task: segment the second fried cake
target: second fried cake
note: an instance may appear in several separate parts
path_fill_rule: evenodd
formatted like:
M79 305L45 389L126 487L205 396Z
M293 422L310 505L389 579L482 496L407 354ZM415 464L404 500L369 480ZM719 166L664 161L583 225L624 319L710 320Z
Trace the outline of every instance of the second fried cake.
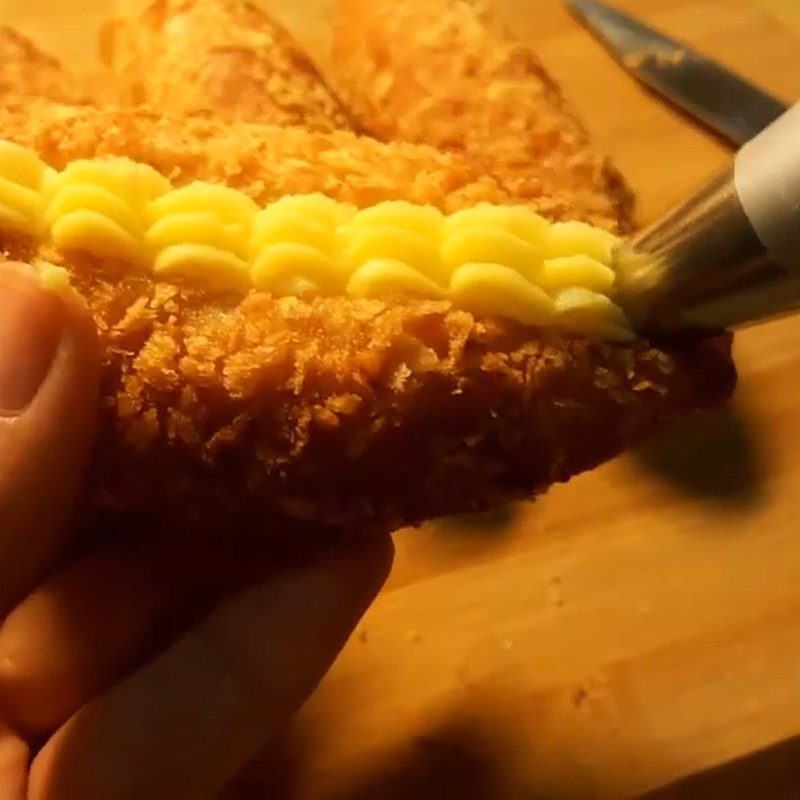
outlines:
M626 233L633 225L633 197L617 170L593 148L586 133L553 80L531 48L508 31L489 0L340 0L334 26L333 61L336 84L360 126L382 140L417 142L462 152L488 160L520 201L567 193L575 214L611 230Z
M78 100L80 96L70 78L57 59L42 51L29 39L17 31L5 25L0 25L0 97L34 95L67 102Z
M349 116L313 64L286 29L248 0L144 0L108 22L100 34L101 55L115 76L119 99L126 104L147 104L163 112L174 114L206 110L231 118L310 127L323 130L350 127Z

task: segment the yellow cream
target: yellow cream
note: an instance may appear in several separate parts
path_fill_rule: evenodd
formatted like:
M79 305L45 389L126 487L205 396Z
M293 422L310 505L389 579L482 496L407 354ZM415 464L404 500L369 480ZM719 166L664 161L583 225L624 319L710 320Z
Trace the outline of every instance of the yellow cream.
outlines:
M137 163L126 158L114 158L79 160L70 163L61 173L51 173L44 182L43 191L45 202L44 221L54 244L60 249L84 251L94 256L139 261L145 260L147 255L143 243L146 226L145 216L147 204L170 188L169 181L149 166Z
M42 287L47 290L62 295L67 294L71 288L70 274L66 268L47 263L42 263L39 267L39 280Z
M347 286L348 292L359 296L376 297L405 293L412 296L434 298L443 296L447 278L447 272L440 256L441 233L444 217L441 212L430 206L422 206L403 201L386 201L357 212L342 232L344 241L343 245L342 262L351 277Z
M243 292L253 288L278 295L339 294L373 298L403 296L450 300L455 306L479 315L507 317L529 325L546 326L612 340L629 340L634 336L621 309L614 302L613 251L619 240L609 233L580 222L551 223L525 206L497 206L483 204L446 216L435 208L401 201L384 202L361 210L319 194L287 196L260 209L246 194L222 185L198 182L178 189L151 167L121 157L74 161L59 173L47 168L33 151L0 140L0 230L18 231L50 241L59 249L82 250L96 257L130 260L150 267L156 275L168 280L188 280L217 289ZM62 284L64 275L53 273L53 282Z
M270 204L255 216L249 246L252 282L256 288L282 295L343 292L348 276L340 262L341 241L340 230L356 212L355 207L339 203L321 194L310 194L284 197Z
M479 263L498 264L512 269L533 283L541 267L548 224L546 220L528 208L521 206L504 207L481 204L476 207L457 212L450 217L445 224L441 255L443 261L451 271L462 265Z
M606 294L612 291L615 278L615 273L610 267L585 254L578 254L545 260L535 279L536 284L547 291L557 291L573 287L581 287Z
M219 184L195 182L185 187L170 190L148 203L146 214L149 225L144 239L153 254L153 270L156 275L167 279L184 278L222 289L246 290L250 287L249 242L254 218L258 212L258 206L247 195Z
M401 260L386 258L376 258L365 262L353 272L346 286L346 292L352 296L377 298L398 295L406 295L414 297L433 299L446 299L447 289L434 281L423 272Z
M40 190L48 168L33 151L0 139L0 229L31 235L39 234L44 201Z
M545 238L545 257L550 258L555 258L578 255L584 255L594 259L604 264L611 264L613 248L619 243L618 238L612 234L583 222L575 221L555 222L548 227Z
M526 324L535 325L551 325L555 315L555 302L545 291L527 279L514 269L504 265L488 263L461 264L454 272L450 281L450 294L455 304L476 314L506 316Z
M629 328L623 311L607 296L579 286L559 291L555 297L555 306L556 312L553 322L557 328L586 335L593 335L610 340L621 341L631 340L634 336Z

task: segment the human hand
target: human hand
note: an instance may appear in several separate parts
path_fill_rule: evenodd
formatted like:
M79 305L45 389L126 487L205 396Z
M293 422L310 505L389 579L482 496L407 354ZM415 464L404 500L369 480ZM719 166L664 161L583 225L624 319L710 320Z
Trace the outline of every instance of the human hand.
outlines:
M213 797L293 714L316 686L386 577L391 561L391 541L381 538L288 570L276 570L258 535L246 554L216 537L177 531L103 543L77 551L70 516L90 449L97 404L98 354L93 323L79 302L43 291L28 266L0 263L0 621L0 788L0 800L150 800Z

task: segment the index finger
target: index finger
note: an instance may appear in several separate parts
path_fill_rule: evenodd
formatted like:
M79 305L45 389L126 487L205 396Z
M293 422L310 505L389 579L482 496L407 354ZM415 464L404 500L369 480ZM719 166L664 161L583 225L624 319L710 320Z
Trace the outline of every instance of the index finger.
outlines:
M173 798L212 798L294 713L318 683L387 576L393 555L389 537L378 537L361 546L285 574L253 588L220 606L169 650L83 708L56 733L32 763L29 800L76 800L86 798L169 800Z

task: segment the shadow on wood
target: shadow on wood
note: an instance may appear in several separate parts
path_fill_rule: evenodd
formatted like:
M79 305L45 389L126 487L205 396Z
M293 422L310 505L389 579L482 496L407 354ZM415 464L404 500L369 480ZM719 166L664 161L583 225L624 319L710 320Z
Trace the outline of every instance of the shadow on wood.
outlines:
M516 521L518 514L518 505L509 504L481 513L457 515L444 518L435 522L436 531L443 534L453 531L457 531L459 535L501 534L507 531Z
M310 794L303 787L302 771L307 764L313 762L313 741L306 741L304 726L295 725L291 733L275 742L250 764L224 794L222 800L293 800L312 796L320 800L447 800L470 798L501 800L517 796L503 773L503 746L474 715L456 713L442 724L391 749L374 755L371 768L349 778L343 788ZM545 800L550 795L533 793L525 794L526 800Z
M465 721L454 720L450 725L416 738L404 747L387 757L370 772L355 780L347 790L330 796L326 800L460 800L467 797L482 798L502 798L507 796L507 789L503 784L501 762L479 729Z
M779 744L737 760L687 778L643 796L642 800L718 800L751 800L755 798L768 798L772 800L795 800L800 794L800 737L795 737Z
M287 800L296 796L296 789L299 774L305 767L308 760L308 755L306 743L297 725L293 724L289 729L276 737L254 758L244 768L233 782L222 794L219 800Z
M764 499L765 469L758 446L756 427L736 403L732 402L724 408L683 421L670 430L646 443L636 450L634 456L642 466L670 483L684 493L707 502L739 511L757 507Z

